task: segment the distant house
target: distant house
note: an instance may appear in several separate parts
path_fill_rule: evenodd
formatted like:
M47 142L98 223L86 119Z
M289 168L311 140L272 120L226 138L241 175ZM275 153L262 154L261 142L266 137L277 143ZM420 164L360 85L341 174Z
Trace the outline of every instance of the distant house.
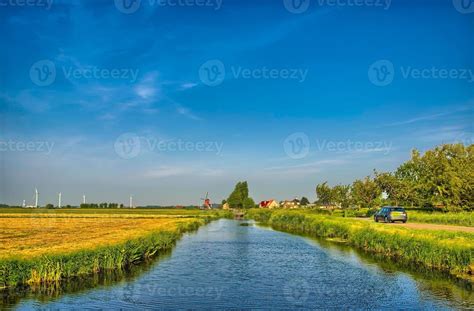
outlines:
M229 203L225 202L227 203L223 204L222 208L226 210L229 210L230 208L230 207Z
M270 209L277 208L279 207L279 203L272 199L271 200L265 201L261 201L259 205L260 208L266 208Z
M299 208L300 206L300 200L299 200L295 198L294 200L285 200L280 202L280 206L284 208L291 208L289 209L295 208Z
M333 210L339 208L338 205L331 203L327 204L320 204L319 207L320 209L324 209Z

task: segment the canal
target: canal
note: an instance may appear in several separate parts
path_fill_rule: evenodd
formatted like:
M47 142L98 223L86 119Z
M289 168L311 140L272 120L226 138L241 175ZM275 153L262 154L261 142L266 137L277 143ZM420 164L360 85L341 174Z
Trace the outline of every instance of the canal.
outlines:
M3 307L18 309L201 309L362 309L474 309L474 294L472 289L436 275L430 275L397 268L393 265L370 257L345 246L293 235L258 226L252 222L229 220L219 220L183 237L170 254L136 269L128 275L95 277L94 281L77 280L69 282L65 288L55 290L42 288L18 294L13 298L14 293L4 294Z

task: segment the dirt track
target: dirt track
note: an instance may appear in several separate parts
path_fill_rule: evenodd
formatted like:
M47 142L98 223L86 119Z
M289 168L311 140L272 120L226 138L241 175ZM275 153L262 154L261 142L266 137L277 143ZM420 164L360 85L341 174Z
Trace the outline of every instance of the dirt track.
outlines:
M463 232L474 233L474 227L459 226L451 225L434 224L424 223L410 223L412 222L402 223L399 222L395 223L387 223L382 225L395 226L404 227L413 229L430 230L437 230L454 231ZM369 221L373 221L373 219L371 218L364 218L363 220Z

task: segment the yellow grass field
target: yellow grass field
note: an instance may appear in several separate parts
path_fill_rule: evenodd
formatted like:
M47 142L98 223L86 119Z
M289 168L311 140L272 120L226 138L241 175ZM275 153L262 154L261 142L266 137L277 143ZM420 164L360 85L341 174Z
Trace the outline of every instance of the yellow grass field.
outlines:
M116 218L88 215L84 218L75 217L61 218L50 215L46 217L37 217L2 218L0 213L0 259L14 257L27 259L42 255L64 254L76 251L94 249L99 246L113 245L144 236L153 232L164 231L175 231L178 223L183 223L193 221L188 218L158 218L152 217L148 218Z
M44 209L6 209L0 209L0 288L22 284L34 284L46 282L56 282L65 278L94 273L109 269L119 269L157 255L171 248L183 232L194 230L212 219L226 216L224 212L192 210L161 210L77 209L48 210Z

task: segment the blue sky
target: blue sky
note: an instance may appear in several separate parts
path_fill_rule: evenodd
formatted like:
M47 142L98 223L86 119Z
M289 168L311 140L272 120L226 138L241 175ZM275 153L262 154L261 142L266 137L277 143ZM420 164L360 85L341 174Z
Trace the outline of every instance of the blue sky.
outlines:
M79 204L84 192L90 202L128 202L129 193L134 195L136 204L196 204L208 190L212 199L219 202L228 195L238 180L248 180L251 194L257 201L270 198L283 199L305 196L315 200L314 185L326 181L332 184L347 183L371 174L373 170L392 170L409 158L411 148L425 150L438 144L459 141L469 144L473 139L474 79L474 6L462 8L459 1L382 1L378 2L345 0L306 0L307 8L294 6L299 1L171 0L134 2L128 12L123 1L37 1L26 7L17 0L0 0L0 158L0 202L11 204L31 203L35 186L39 188L41 204L56 202L57 193L62 191L64 204Z

